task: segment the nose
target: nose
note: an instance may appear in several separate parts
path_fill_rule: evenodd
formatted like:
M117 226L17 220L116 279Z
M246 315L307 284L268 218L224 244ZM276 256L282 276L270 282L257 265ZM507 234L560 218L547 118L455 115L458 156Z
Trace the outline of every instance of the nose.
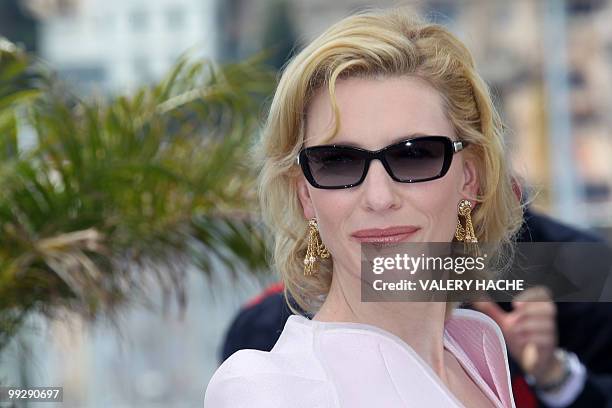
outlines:
M398 193L396 183L387 172L382 163L378 160L373 160L370 164L366 177L361 187L363 195L363 203L365 208L369 211L375 211L377 212L401 208L401 198Z

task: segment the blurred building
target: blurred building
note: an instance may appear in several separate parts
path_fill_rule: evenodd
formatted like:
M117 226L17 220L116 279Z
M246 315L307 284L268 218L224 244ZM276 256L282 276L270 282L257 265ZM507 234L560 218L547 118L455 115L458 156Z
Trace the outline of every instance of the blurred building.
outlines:
M607 22L612 18L612 2L604 0L573 0L565 2L567 64L564 68L567 78L570 114L562 117L570 134L573 157L567 159L569 173L559 175L559 155L567 155L559 147L555 126L557 121L549 99L556 97L559 84L550 84L546 74L551 48L546 41L544 1L518 0L514 2L466 0L432 0L420 2L402 2L383 0L374 3L378 7L406 4L429 18L446 25L466 43L473 53L480 71L491 86L508 128L508 140L513 151L512 160L515 168L534 189L535 204L552 212L560 199L555 190L564 189L570 191L572 204L559 215L571 221L571 213L578 222L594 225L612 224L612 166L608 158L612 152L612 120L607 112L612 105L612 30ZM161 0L147 3L135 0L21 0L39 20L39 47L41 55L65 77L87 89L98 89L102 92L125 90L160 78L183 51L192 48L202 55L224 61L240 59L264 49L275 49L271 63L280 68L294 50L310 40L336 21L355 11L371 6L371 2L360 0L313 0L306 2L294 0Z
M113 93L159 79L172 65L180 54L191 48L197 55L228 61L244 58L264 49L273 50L270 63L280 69L294 51L346 15L371 6L382 7L407 4L421 14L447 26L465 42L473 53L479 70L491 87L500 111L507 125L507 139L512 150L512 164L533 189L534 204L571 222L599 226L612 226L612 164L609 159L612 152L612 117L608 112L612 106L612 29L609 22L612 17L612 2L608 0L519 0L515 1L445 0L412 1L312 0L307 2L295 0L161 0L146 2L135 0L20 0L20 4L38 19L38 48L40 53L63 77L87 90L96 89L101 93ZM546 4L558 4L563 13L561 28L567 47L557 44L547 20ZM565 62L562 66L550 60L562 51ZM568 102L559 108L559 97L567 96ZM560 74L567 80L550 81Z
M39 53L46 60L66 79L88 89L94 88L104 93L132 89L139 85L159 79L184 51L191 50L194 55L214 58L216 54L215 0L168 0L148 1L126 0L24 0L32 14L39 18Z

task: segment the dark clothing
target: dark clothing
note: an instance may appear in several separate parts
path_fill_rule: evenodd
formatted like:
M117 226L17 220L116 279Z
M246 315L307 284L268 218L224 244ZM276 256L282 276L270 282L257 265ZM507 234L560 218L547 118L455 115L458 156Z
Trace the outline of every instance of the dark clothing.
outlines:
M288 318L292 313L287 304L281 286L275 291L269 291L268 295L259 299L254 303L251 302L241 309L230 326L223 344L222 349L221 361L225 360L235 352L241 349L253 349L266 351L270 351L278 339Z
M578 355L580 359L592 372L612 374L612 303L568 302L557 302L557 321L560 347L573 351ZM524 216L524 223L517 238L518 242L600 242L604 239L590 232L579 230L558 222L548 216L536 214L527 209Z

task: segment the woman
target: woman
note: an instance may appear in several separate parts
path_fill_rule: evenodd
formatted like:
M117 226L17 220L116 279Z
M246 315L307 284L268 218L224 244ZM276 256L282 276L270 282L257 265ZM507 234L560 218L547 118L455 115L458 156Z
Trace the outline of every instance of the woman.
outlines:
M438 302L362 302L360 298L360 243L482 241L506 245L520 224L521 212L505 162L500 122L485 84L476 72L471 55L461 42L441 26L425 23L398 10L360 13L338 22L310 44L289 63L280 80L258 150L262 161L260 195L265 220L275 236L274 261L289 295L314 318L291 316L272 352L240 350L223 363L208 384L205 407L417 407L426 406L513 407L504 339L495 323L479 312L453 309L455 305Z

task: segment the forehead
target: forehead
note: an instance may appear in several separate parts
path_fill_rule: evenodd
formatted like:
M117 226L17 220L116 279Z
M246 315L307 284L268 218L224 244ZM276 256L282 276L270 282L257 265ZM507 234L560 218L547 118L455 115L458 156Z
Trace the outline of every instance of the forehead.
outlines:
M331 101L326 87L319 89L313 96L308 107L306 119L306 146L321 144L338 143L354 145L374 150L385 146L396 140L414 135L440 135L452 137L454 133L453 128L445 113L442 97L435 89L423 80L415 77L391 77L389 78L351 78L338 80L335 87L336 103L339 110L340 122L339 133L332 139L328 139L334 128L334 118Z

